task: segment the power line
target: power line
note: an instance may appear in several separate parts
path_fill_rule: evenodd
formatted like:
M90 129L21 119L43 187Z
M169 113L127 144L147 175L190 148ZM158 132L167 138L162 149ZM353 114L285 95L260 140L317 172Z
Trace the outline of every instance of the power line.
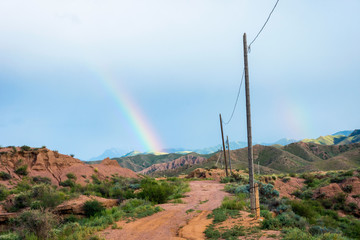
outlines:
M255 41L263 30L268 22L271 16L278 4L279 0L277 0L267 19L262 27L256 36L251 42L248 47L249 53L251 50L251 46Z
M238 91L236 99L232 113L229 120L223 124L228 125L232 119L237 105L240 94L241 89L243 82L245 71L243 71L243 72L240 85Z

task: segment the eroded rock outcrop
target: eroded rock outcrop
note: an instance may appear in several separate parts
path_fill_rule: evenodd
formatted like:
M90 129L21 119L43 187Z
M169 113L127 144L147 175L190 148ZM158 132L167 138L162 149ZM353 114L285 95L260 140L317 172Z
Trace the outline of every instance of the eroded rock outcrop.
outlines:
M21 167L26 166L27 175L32 177L37 176L49 178L54 185L59 185L60 182L67 179L67 174L72 173L76 178L76 182L80 184L84 184L89 181L94 174L100 179L104 179L116 175L126 177L136 178L139 176L136 173L128 169L120 167L120 166L115 160L105 159L100 164L86 164L80 160L68 155L61 154L56 151L52 151L46 148L27 148L27 149L16 147L11 148L0 148L0 170L10 175L12 180L13 181L4 180L0 180L0 184L10 187L21 179L22 175L15 171Z
M53 211L54 213L62 215L70 214L79 215L83 215L85 214L83 209L84 203L88 201L95 200L101 203L104 207L108 208L119 205L118 204L118 200L116 199L106 199L101 197L80 195L78 198L69 200L64 202L56 207Z
M194 155L188 154L190 155L183 156L172 161L165 163L163 163L155 164L139 172L139 173L144 174L150 174L154 172L161 171L170 170L178 168L185 165L191 165L200 164L208 160L204 157L202 157Z

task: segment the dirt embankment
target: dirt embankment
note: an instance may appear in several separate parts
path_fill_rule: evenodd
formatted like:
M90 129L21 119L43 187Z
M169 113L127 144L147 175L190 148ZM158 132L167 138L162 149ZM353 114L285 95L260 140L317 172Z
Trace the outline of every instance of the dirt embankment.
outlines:
M207 219L207 215L214 209L220 206L223 199L228 194L222 190L225 185L214 181L193 181L195 182L190 182L191 192L187 193L187 197L183 199L184 203L182 204L173 204L171 203L159 205L165 210L148 217L147 217L128 223L121 221L117 223L123 229L113 229L109 228L101 232L100 235L107 239L117 239L136 240L140 239L145 240L151 240L155 239L159 240L180 239L205 239L203 232L207 225L211 223L211 219Z
M297 198L293 195L290 195L296 191L296 190L300 190L303 188L305 180L300 178L291 177L287 180L279 179L275 180L274 188L278 191L279 191L279 194L280 198L285 197L290 198L288 199L293 199Z
M35 177L33 176L48 177L54 185L59 185L60 182L66 180L68 172L76 176L76 182L80 184L84 184L88 181L91 181L91 177L94 173L99 179L104 179L113 175L136 178L138 177L136 173L128 169L122 168L115 160L105 159L99 164L95 164L89 165L71 156L58 153L57 151L52 151L46 148L27 148L26 150L18 147L14 148L0 148L0 171L10 174L12 180L1 180L0 183L8 187L11 187L21 180L22 176L16 170L25 166L28 176Z

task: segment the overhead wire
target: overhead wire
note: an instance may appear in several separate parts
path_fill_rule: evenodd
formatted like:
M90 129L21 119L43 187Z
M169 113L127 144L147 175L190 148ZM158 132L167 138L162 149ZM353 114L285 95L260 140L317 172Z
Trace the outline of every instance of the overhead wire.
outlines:
M235 110L237 105L241 90L241 88L242 86L245 73L245 69L244 68L241 80L238 91L235 103L233 109L232 113L228 121L224 123L224 125L228 125L231 121L234 115Z
M253 40L251 42L248 47L249 54L251 51L251 46L256 40L267 24L272 14L276 8L279 2L279 0L277 0L275 4L264 24Z

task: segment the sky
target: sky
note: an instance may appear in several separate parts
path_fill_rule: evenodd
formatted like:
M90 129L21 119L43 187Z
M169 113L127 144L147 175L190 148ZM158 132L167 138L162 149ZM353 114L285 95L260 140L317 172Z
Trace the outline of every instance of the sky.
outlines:
M221 139L218 113L222 114L224 122L228 120L234 105L243 70L243 45L242 38L245 31L249 42L253 39L265 21L275 2L268 0L191 0L127 0L0 0L0 146L10 145L39 147L44 146L85 160L100 154L106 149L114 147L129 151L134 150L145 151L164 148L184 148L193 149L218 145ZM360 112L356 106L360 99L360 14L360 2L356 0L340 1L285 1L280 1L268 24L251 48L249 59L253 142L273 142L283 138L295 139L314 138L339 131L360 128ZM225 134L233 141L246 141L245 96L243 85L234 117L229 125L224 126Z

